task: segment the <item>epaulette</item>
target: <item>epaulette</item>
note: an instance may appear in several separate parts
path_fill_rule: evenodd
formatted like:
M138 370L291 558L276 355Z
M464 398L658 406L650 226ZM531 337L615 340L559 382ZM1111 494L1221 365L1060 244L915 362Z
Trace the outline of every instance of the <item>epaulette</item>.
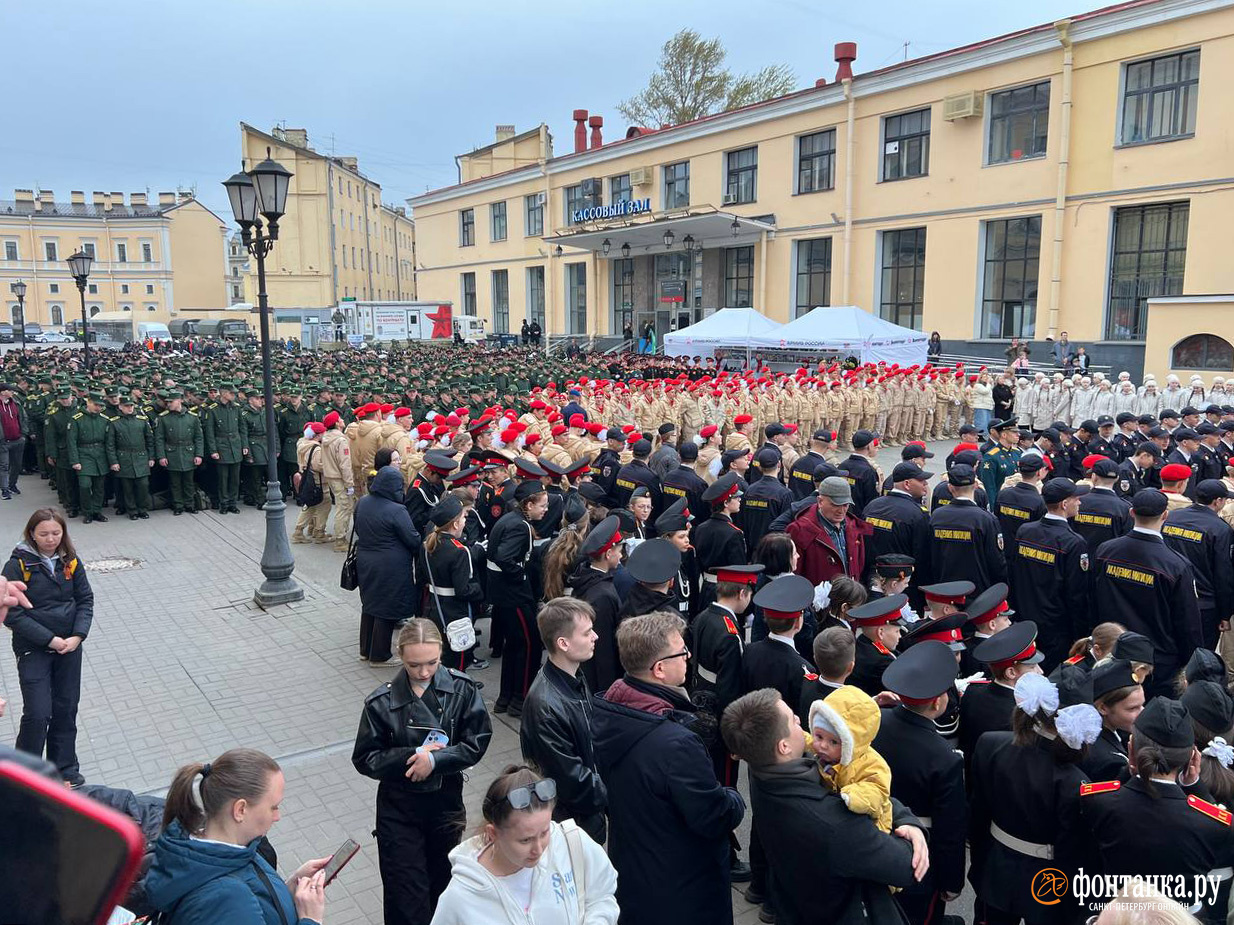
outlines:
M816 681L820 675L809 671L809 666L803 664L803 671L804 679L808 681Z
M148 421L147 415L141 414L134 414L135 419L143 421Z
M159 417L165 416L169 413L169 409L167 409L160 412L159 413Z
M198 415L198 412L196 408L189 408L187 412L196 416Z
M1121 782L1117 780L1112 781L1085 783L1081 784L1080 793L1081 796L1086 796L1103 793L1112 792L1119 790L1121 786Z
M727 614L723 618L726 629L728 633L735 636L740 635L737 627L732 619Z
M1001 447L993 447L986 451L986 456L998 455L1001 451Z
M365 702L368 703L385 694L389 693L391 689L391 682L386 682L369 694L366 698Z
M454 545L458 548L463 549L467 549L467 547L463 544L456 538L451 537L452 541Z
M79 412L73 416L72 420L76 420L81 418L84 416L84 412Z
M1187 802L1190 807L1228 827L1232 822L1232 813L1221 806L1207 802L1193 795L1188 795Z
M1064 663L1070 665L1074 665L1078 664L1084 660L1085 656L1083 653L1067 658Z
M447 668L448 672L456 679L466 681L475 686L476 681L464 672L453 668Z

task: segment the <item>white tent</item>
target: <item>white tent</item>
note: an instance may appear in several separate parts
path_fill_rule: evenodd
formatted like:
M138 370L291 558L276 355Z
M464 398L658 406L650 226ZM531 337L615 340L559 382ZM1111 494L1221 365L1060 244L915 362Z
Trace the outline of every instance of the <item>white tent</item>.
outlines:
M714 349L725 347L747 349L755 340L758 335L771 335L781 326L752 308L722 308L698 323L664 335L664 353L669 356L714 356Z
M872 362L897 363L903 366L926 363L928 338L926 334L888 322L854 306L819 307L775 330L754 336L751 341L752 349L775 348L793 350L818 350L857 356L862 363Z

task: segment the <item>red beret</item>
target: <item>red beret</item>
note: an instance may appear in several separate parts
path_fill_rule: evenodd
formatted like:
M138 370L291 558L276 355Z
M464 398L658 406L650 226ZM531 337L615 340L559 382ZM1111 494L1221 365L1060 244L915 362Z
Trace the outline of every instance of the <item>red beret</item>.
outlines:
M705 439L709 438L717 432L718 427L712 423L701 428L699 432L701 436Z
M393 414L396 419L410 416L412 412L408 407L400 407L393 410Z
M568 432L568 427L558 424L551 427L551 436L556 437L562 435Z
M530 408L534 410L542 410L547 407L545 402L539 399L534 399L530 404Z
M533 432L528 434L525 438L525 444L530 445L537 442L541 439L541 435L537 432Z
M1160 477L1163 482L1175 482L1187 480L1192 474L1192 469L1187 465L1176 463L1165 465L1161 470Z
M577 413L570 416L569 426L582 428L586 422L582 414Z
M1082 460L1082 467L1085 469L1091 469L1099 460L1107 458L1105 456L1098 454L1089 454Z
M309 427L314 434L324 434L327 428L323 423L314 421L315 422L310 422Z
M461 425L461 420L456 414L451 414L445 418L445 425L452 427L457 427Z
M384 414L388 414L394 410L394 406L392 404L384 403L380 405L380 411Z
M323 421L324 426L328 429L333 427L340 419L340 416L337 411L330 411L325 417Z
M503 443L512 443L516 441L519 435L519 432L513 429L508 429L501 431L500 438Z
M752 422L752 416L748 414L738 414L734 419L734 423L739 426L748 423Z

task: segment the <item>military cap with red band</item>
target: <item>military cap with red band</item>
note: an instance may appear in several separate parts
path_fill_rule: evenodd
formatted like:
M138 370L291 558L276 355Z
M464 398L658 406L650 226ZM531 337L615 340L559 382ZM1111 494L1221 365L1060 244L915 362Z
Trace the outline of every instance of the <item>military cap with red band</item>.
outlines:
M764 564L750 564L748 565L740 565L718 566L708 569L708 573L714 575L717 582L724 582L753 585L757 583L759 575L764 571Z
M883 688L896 694L903 703L919 705L929 703L950 689L954 682L957 672L957 664L952 650L944 643L934 640L925 640L901 653L884 671L881 683Z
M754 596L753 603L762 609L765 618L770 620L793 621L800 617L803 610L811 605L814 589L812 583L801 575L789 574L773 579ZM717 573L717 581L730 579L721 578Z
M973 650L973 657L978 661L989 665L997 671L1019 663L1038 664L1044 659L1044 655L1038 651L1035 642L1038 630L1035 622L1030 620L1020 622L985 640Z
M731 472L717 480L705 490L701 499L714 507L718 507L740 492L740 481L736 473Z
M619 527L619 519L614 515L610 515L593 528L584 541L581 550L583 554L596 559L621 542L622 536Z
M901 639L900 648L905 650L924 641L931 640L946 644L953 651L963 651L965 646L961 627L968 621L968 616L963 610L937 619L928 619L917 622Z
M969 594L975 590L975 585L968 581L951 581L920 587L927 602L962 605Z
M1007 600L1009 591L1008 584L1000 582L992 585L980 594L975 596L966 607L970 622L978 626L985 625L1001 615L1012 616L1016 612L1008 607Z

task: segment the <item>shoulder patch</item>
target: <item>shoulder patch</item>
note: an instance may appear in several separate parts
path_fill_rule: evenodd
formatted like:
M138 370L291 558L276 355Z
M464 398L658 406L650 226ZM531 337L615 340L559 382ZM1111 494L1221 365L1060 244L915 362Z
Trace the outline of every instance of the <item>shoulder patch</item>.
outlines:
M737 626L731 618L727 614L723 618L726 629L728 633L735 636L739 634Z
M84 412L79 412L74 415L73 416L72 420L77 420L83 417L84 416Z
M803 675L805 680L812 682L818 680L819 675L810 671L808 665L803 665Z
M1085 553L1080 555L1079 562L1081 570L1087 572L1089 569L1089 555Z
M1080 663L1084 661L1085 656L1084 654L1080 654L1066 659L1064 663L1070 665L1075 665Z
M454 545L458 548L463 549L468 548L457 539L452 537L451 539Z
M1189 795L1187 799L1188 806L1228 827L1229 827L1234 819L1230 811L1220 806L1205 801L1193 795Z
M169 414L169 410L164 410L160 412L159 413L159 417L165 416Z
M366 698L365 702L367 703L373 701L379 697L389 693L391 689L391 682L386 682L369 694Z
M1080 795L1085 796L1109 792L1113 792L1119 790L1121 786L1121 782L1117 780L1111 781L1087 783L1082 784L1080 790Z
M465 681L475 686L476 681L464 672L451 668L446 669L452 677L459 680Z

